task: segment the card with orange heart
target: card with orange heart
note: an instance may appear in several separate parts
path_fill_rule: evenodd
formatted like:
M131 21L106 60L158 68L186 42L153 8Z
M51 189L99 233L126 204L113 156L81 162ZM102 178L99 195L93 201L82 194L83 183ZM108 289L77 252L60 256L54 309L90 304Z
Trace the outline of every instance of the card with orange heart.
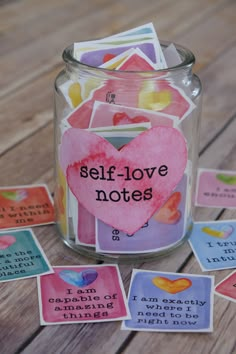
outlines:
M123 330L169 332L213 332L213 289L214 277L189 274L181 274L143 270L133 269L128 297L128 303L132 319L123 321L122 326Z
M195 255L203 271L227 269L236 267L236 220L221 220L217 221L195 222L193 226L189 241Z

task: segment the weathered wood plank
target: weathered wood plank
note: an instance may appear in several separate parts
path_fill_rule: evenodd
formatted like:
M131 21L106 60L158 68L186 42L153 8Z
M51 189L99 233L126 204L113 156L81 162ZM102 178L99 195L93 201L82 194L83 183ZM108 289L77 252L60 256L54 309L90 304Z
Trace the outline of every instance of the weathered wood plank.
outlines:
M110 1L107 6L101 7L91 6L91 10L80 16L80 5L82 1L77 2L70 12L68 17L62 7L62 19L64 18L63 26L58 26L53 29L45 36L39 36L12 51L10 56L8 53L1 55L0 64L5 75L0 78L1 95L5 95L12 90L44 72L61 62L61 54L64 48L70 44L77 41L100 37L111 34L114 27L118 25L115 20L117 18L121 19L127 17L125 16L128 11L133 21L137 20L139 11L150 13L149 8L143 8L143 2L140 0L136 1L136 11L131 11L133 6L129 0L123 0L118 4ZM16 67L20 67L22 69L18 71L12 70ZM82 2L87 6L91 2ZM38 17L38 21L42 24L42 19ZM46 23L51 21L49 19Z
M0 13L0 30L2 34L1 39L1 51L3 55L14 53L18 49L28 43L36 40L40 37L46 37L49 33L54 32L68 24L75 21L80 21L81 17L87 16L90 11L91 13L95 7L98 10L104 6L109 7L109 0L92 0L88 2L72 0L60 1L52 0L48 1L44 0L40 1L34 0L22 1L18 1L9 7L5 6ZM25 15L23 16L19 16L19 12Z
M120 23L126 19L126 27L132 23L137 24L137 18L146 14L150 18L150 14L155 11L158 13L160 8L166 8L165 15L169 22L180 23L182 20L182 12L176 11L175 2L167 2L168 6L158 2L149 12L150 7L144 7L141 1L135 4L136 11L132 11L134 7L127 0L118 4L112 3L111 7L105 7L96 13L92 12L77 21L67 24L55 32L51 32L44 38L39 38L21 47L9 55L7 53L1 57L0 63L2 70L5 74L0 80L1 88L1 95L4 95L20 85L52 67L58 64L60 55L62 51L68 44L80 40L109 35L115 27L117 31L122 29L116 20L118 18ZM200 66L212 60L215 51L219 52L225 49L232 43L232 39L234 35L234 24L232 21L226 22L224 19L227 14L232 14L235 10L235 4L226 4L225 8L220 8L213 13L210 19L213 17L213 22L206 28L202 28L202 25L197 27L194 42L189 34L189 31L183 30L188 32L180 37L182 44L187 44L196 54L200 53L199 58L200 60L205 45L205 41L198 41L199 37L202 39L207 29L208 37L213 40L208 44L207 51L211 50L211 55L206 57L206 52L202 61L198 60ZM214 40L215 36L215 26L219 23L225 23L221 32L219 42L216 47ZM164 30L158 27L159 19L153 21L160 33L160 37L166 38L165 34L165 30L169 30L170 26L166 26L166 20L164 23ZM185 19L185 26L188 22L188 29L192 28L192 19L189 14ZM16 72L11 68L20 67L21 71ZM168 39L175 40L175 36L168 35ZM191 46L197 40L198 48ZM189 3L185 1L183 8ZM129 12L129 17L125 16ZM86 23L90 23L89 28ZM202 11L202 16L204 15L204 11ZM182 6L179 2L178 6ZM209 6L206 10L209 11Z
M228 51L224 53L211 64L199 72L199 75L203 85L203 105L201 125L201 135L200 150L216 135L216 132L220 132L223 127L227 124L228 119L234 115L236 111L233 96L234 98L234 90L236 83L236 79L235 75L232 75L232 67L235 55L236 55L236 44Z
M24 141L14 149L12 149L0 159L0 164L2 167L0 178L0 183L2 186L9 185L30 184L39 179L39 176L45 174L48 170L52 171L54 158L53 151L53 127L51 123L50 125L42 129Z

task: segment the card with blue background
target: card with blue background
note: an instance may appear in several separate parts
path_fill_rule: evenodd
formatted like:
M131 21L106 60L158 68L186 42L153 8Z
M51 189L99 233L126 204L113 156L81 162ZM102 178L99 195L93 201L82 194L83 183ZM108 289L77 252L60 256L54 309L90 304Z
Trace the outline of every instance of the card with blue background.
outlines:
M218 221L196 222L194 223L192 232L189 241L195 255L203 271L218 270L232 268L236 268L236 221L231 220Z
M181 274L141 270L134 269L132 275L128 298L128 303L131 315L131 320L125 320L122 324L122 329L126 330L145 331L170 332L211 332L213 329L213 283L214 277L188 274Z
M33 277L39 275L53 273L53 271L41 247L33 233L30 229L25 229L18 231L5 231L0 233L0 282L15 280L24 278Z

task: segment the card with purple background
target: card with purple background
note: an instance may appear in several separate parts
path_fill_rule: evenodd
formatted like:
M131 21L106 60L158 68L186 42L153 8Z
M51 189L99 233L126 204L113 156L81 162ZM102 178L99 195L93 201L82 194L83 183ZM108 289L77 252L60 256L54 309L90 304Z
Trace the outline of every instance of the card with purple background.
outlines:
M198 206L212 207L225 208L236 208L236 171L229 171L209 169L199 168L198 173L197 183L196 204Z
M142 228L132 235L129 235L110 226L98 219L96 221L96 252L122 253L141 253L158 251L175 244L184 236L186 232L187 206L186 202L187 198L188 178L186 173L169 198L163 207L159 210L144 224ZM131 217L135 217L133 214Z
M215 221L195 222L189 239L189 242L198 261L203 271L218 270L232 268L236 267L236 220L222 220L220 221Z
M101 322L114 321L122 319L130 318L127 302L118 266L116 265L87 265L85 266L62 266L52 267L55 273L48 276L38 277L38 290L39 298L40 320L41 325L47 325L94 322Z
M152 40L144 41L141 40L139 41L128 44L115 45L107 46L100 45L100 49L98 45L95 50L84 51L79 54L79 60L83 63L93 66L98 67L104 63L106 59L104 59L107 54L116 56L129 49L136 47L140 49L153 63L158 63L159 59L158 57L159 53L156 43Z
M236 302L236 271L235 271L230 274L218 284L216 285L215 289L215 293L220 296L226 298L226 299L231 301Z
M181 274L160 272L134 269L132 275L128 298L128 303L132 319L123 321L122 325L122 329L128 330L143 331L172 332L213 332L213 285L214 277L189 274Z

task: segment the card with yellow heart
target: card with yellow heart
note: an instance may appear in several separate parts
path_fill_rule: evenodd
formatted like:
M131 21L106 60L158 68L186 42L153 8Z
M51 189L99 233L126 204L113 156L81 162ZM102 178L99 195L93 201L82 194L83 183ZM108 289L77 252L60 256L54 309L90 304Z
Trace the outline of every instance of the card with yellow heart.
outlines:
M134 269L132 275L128 297L128 305L132 319L123 321L122 326L123 330L169 332L209 332L213 331L213 283L214 277L198 275L161 272Z

